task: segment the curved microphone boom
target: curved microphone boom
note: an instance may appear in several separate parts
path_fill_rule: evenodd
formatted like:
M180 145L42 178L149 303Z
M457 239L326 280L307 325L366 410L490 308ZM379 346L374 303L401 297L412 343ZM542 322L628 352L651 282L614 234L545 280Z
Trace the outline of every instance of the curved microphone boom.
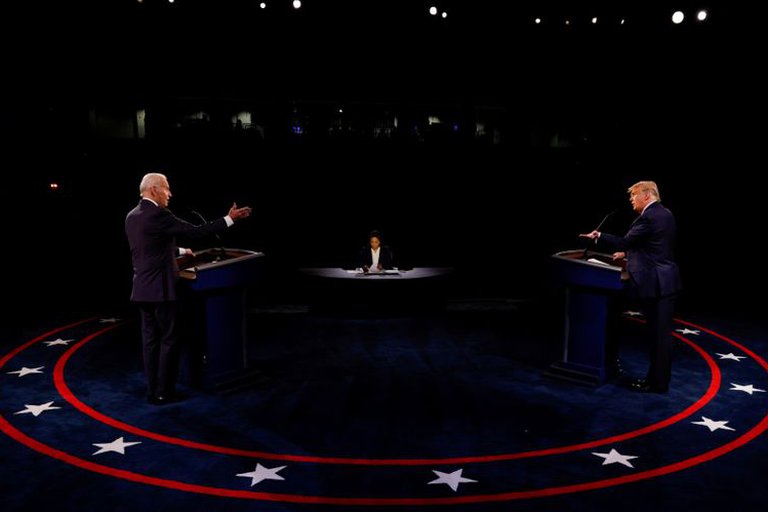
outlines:
M216 250L220 255L224 255L226 252L223 246L223 242L219 234L214 232L213 235L218 242L218 246ZM197 211L190 208L190 213L194 215L198 218L205 224L209 222Z
M597 226L593 231L599 231L609 217L616 213L617 209L614 209L603 217L603 218ZM584 250L583 259L587 259L590 244L588 241L587 246ZM597 243L597 238L595 238L593 243Z
M595 231L599 231L599 230L610 216L612 216L617 210L615 209L613 210L607 214L605 216L594 230Z

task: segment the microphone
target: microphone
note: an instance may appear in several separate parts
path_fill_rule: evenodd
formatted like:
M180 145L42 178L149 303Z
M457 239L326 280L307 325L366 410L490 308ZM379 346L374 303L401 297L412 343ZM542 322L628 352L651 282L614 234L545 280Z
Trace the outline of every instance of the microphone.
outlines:
M599 231L609 217L616 213L617 209L614 209L604 216L603 218L597 226L593 231ZM590 240L584 250L583 259L587 259L588 255L589 246L591 241ZM593 240L596 244L597 240L597 239Z
M222 257L226 252L223 246L223 242L219 234L214 232L213 235L218 242L219 247L215 248L215 251L219 253L219 257L217 257L217 262L221 255ZM202 214L195 210L190 209L190 213L194 215L198 218L205 224L209 223Z
M599 231L600 229L609 217L613 215L617 210L615 209L613 210L607 214L605 216L594 230L595 231Z

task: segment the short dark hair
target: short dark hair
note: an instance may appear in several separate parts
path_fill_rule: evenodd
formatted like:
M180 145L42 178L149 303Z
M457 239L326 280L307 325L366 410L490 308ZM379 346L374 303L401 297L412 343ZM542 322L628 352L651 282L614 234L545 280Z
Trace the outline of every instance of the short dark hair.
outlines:
M380 231L376 230L372 230L369 235L369 240L374 237L379 238L377 239L382 240L382 236Z

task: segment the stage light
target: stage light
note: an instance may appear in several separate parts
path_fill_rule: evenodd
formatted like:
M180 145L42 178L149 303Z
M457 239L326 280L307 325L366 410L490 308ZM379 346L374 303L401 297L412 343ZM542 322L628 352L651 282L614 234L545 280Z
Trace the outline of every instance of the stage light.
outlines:
M266 2L261 2L259 5L259 6L261 9L265 9L267 5Z
M698 10L697 17L698 21L705 21L707 18L708 14L706 10L700 10L699 12Z
M294 9L300 9L302 5L302 4L301 0L293 0L292 4Z
M685 17L683 12L681 11L675 11L672 16L672 22L675 24L679 24L683 22L684 18Z
M539 23L540 25L542 21L541 18L538 17L534 19L534 23L538 25Z
M447 12L443 11L441 15L443 19L447 18Z
M435 6L431 6L428 11L430 15L436 15L438 11L436 7Z
M598 20L598 18L597 17L593 17L591 20L592 25L593 24L596 24Z

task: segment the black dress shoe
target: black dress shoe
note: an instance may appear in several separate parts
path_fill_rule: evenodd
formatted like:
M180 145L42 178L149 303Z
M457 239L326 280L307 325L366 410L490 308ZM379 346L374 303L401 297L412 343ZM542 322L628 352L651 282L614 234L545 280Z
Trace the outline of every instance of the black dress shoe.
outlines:
M160 395L151 395L147 397L147 402L153 405L163 405L167 404L171 402L167 397Z
M665 393L669 390L667 387L663 387L650 384L644 379L638 379L631 382L629 387L634 391L648 393Z
M153 405L164 405L177 402L182 401L185 397L175 393L170 395L156 395L148 397L148 402Z

